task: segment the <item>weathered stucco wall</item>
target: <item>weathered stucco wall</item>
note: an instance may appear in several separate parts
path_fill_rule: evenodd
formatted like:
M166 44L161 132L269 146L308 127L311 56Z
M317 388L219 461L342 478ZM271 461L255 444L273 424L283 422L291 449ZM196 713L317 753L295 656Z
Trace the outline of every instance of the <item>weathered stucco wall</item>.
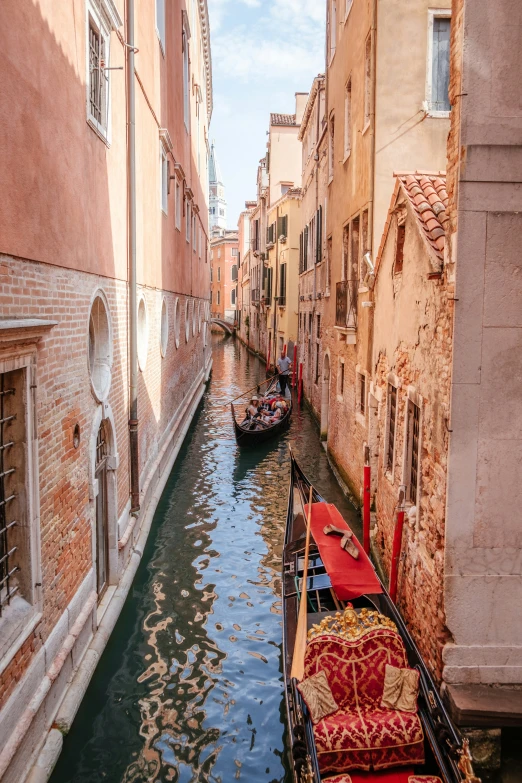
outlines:
M385 567L389 573L400 486L405 483L405 443L407 436L406 408L409 395L421 408L420 474L416 507L408 503L398 587L399 606L430 668L440 680L442 668L442 649L449 636L445 626L443 592L445 508L452 336L453 288L445 277L429 279L434 270L434 263L411 207L407 206L406 235L402 273L393 274L398 219L392 216L386 243L381 256L375 288L375 303L373 357L374 379L369 410L376 408L379 451L376 502L377 521L376 543L382 554ZM387 465L388 435L388 382L398 387L394 462L391 471ZM399 196L398 207L406 202Z

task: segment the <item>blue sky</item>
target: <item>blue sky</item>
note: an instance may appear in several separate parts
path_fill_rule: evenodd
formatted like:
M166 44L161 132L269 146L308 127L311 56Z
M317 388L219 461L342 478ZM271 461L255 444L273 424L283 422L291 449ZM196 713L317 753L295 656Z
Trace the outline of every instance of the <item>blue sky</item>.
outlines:
M295 113L295 92L309 92L314 76L324 71L325 0L208 0L211 32L214 108L209 137L214 140L226 190L228 206L228 228L235 228L246 199L255 199L257 163L265 154L270 112Z

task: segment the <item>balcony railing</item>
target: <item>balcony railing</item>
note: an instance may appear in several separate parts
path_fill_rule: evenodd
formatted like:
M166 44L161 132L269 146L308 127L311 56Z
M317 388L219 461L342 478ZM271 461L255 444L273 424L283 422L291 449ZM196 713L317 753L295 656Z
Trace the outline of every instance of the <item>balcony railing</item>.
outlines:
M357 329L357 293L358 281L347 280L336 283L336 326L353 329Z

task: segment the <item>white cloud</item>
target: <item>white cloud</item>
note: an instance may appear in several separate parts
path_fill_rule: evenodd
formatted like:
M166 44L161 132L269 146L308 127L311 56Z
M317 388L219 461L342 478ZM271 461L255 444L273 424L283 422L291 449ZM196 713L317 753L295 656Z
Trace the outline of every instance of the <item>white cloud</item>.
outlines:
M266 151L266 135L270 112L292 113L295 109L294 93L308 91L316 74L324 70L326 0L208 0L209 6L214 84L214 112L210 134L215 141L225 181L226 195L229 206L228 224L233 227L246 198L251 198L255 192L257 163Z

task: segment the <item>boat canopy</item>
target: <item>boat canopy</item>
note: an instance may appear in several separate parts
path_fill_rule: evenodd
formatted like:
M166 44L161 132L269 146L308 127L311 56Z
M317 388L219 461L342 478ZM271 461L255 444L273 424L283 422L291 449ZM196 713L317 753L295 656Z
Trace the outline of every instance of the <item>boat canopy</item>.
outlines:
M360 543L354 534L351 540L360 552L357 560L340 547L340 540L338 536L326 535L322 530L329 525L333 525L337 528L349 531L349 527L335 506L326 502L312 503L311 526L311 534L318 547L321 559L327 572L334 590L339 600L349 601L366 594L374 594L383 593L382 588L374 568ZM308 516L308 504L305 508L305 516Z

